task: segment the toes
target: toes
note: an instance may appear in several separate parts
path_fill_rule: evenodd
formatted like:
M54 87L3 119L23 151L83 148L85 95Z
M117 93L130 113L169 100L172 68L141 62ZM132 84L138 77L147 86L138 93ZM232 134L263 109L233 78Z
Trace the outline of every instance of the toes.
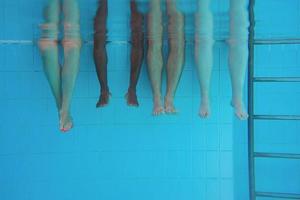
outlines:
M208 118L210 114L210 106L208 101L202 101L200 105L199 114L200 117L203 118Z
M108 100L104 99L100 99L97 103L96 105L97 109L99 107L103 107L107 105L108 105Z
M128 100L127 103L128 106L134 107L138 107L139 106L137 102L131 101Z
M62 133L66 133L69 129L68 129L64 126L60 128L60 130Z
M67 133L68 131L69 130L64 128L62 129L61 130L62 133Z
M177 112L177 110L173 107L169 107L165 108L166 115L167 114L176 114Z
M68 126L70 127L63 127L65 128L61 131L64 133L66 133L72 129L72 126Z
M96 106L97 108L100 107L104 107L109 103L105 102L99 102L101 101L97 102Z
M130 98L128 99L127 100L127 104L130 106L137 106L135 107L139 106L139 104L136 98Z
M201 111L199 114L200 117L203 118L208 118L209 114L209 112L205 111Z
M69 131L73 126L73 124L71 120L70 120L64 125L64 129L65 131Z
M248 118L248 114L247 113L243 113L242 116L242 120L247 120Z
M138 107L139 105L136 94L134 93L132 93L128 92L125 96L125 97L127 100L127 105L130 106Z
M235 110L235 115L236 115L238 119L243 120L247 120L249 116L248 113L247 113L243 103L239 101L235 103L232 101L231 100L231 105Z
M163 114L163 112L161 111L154 111L153 114L153 116L158 116Z
M68 123L63 127L64 128L60 130L64 133L65 133L69 131L73 128L73 124L72 123Z
M73 124L72 117L71 117L68 115L63 115L62 113L61 118L59 124L60 122L60 131L64 133L70 130L73 126Z
M127 105L130 106L138 107L139 105L138 101L136 100L138 99L128 98L127 99Z
M62 121L60 119L59 126L60 131L63 131L64 129Z
M154 108L153 112L152 113L153 116L158 116L164 113L164 111L162 107L158 107L160 108Z
M62 116L59 122L59 128L61 132L65 132L64 125L64 120Z
M248 114L245 112L236 112L236 116L241 120L247 120L248 118Z
M139 106L138 102L127 102L127 104L128 106L137 107Z
M208 118L210 114L210 112L208 108L206 106L205 108L201 108L199 114L200 117L203 118Z
M171 102L165 102L165 104L164 109L166 114L177 114L177 111L173 103Z
M103 107L107 105L108 105L109 101L109 98L111 94L109 93L102 93L100 96L99 100L96 105L97 109L99 107Z
M243 120L243 117L240 113L236 113L236 115L239 120Z

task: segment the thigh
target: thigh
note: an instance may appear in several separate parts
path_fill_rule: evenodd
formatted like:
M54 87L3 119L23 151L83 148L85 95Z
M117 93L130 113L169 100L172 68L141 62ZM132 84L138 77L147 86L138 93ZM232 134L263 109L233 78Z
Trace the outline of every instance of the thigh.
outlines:
M46 23L57 23L59 22L60 14L61 7L60 2L59 0L49 0L45 3L44 12L44 16Z
M65 23L77 24L79 22L80 18L80 14L79 5L77 0L63 0L63 4L64 20Z

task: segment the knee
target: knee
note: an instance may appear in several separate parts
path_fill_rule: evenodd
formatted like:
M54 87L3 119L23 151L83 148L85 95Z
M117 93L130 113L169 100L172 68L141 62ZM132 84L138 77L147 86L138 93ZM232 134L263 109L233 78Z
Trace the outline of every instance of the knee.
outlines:
M70 38L80 38L80 25L75 23L64 23L64 25L65 37Z
M65 38L62 42L64 48L68 49L79 48L81 47L81 39L71 39Z
M184 54L184 50L182 46L174 46L170 51L170 55L176 58L176 59L180 59L183 55Z
M206 47L213 46L215 41L213 38L214 37L206 36L200 36L195 38L195 42L197 45L201 45Z
M42 38L44 39L40 39L39 42L39 48L43 51L48 49L53 48L57 46L57 40L46 39Z
M106 43L106 33L95 33L94 38L94 47L97 49L101 49L105 47Z
M48 39L57 40L58 36L58 24L56 23L46 23L41 25L40 24L41 34L42 34L41 37L44 38Z
M82 43L81 38L80 32L80 28L79 24L64 23L64 29L65 33L64 34L64 38L62 42L64 48L68 49L75 48L80 48Z
M247 47L248 43L248 37L246 36L244 37L230 37L227 41L229 45L234 47L235 46L243 47L241 46L246 45Z
M95 42L94 45L94 51L98 53L102 52L102 51L106 50L105 47L105 43L99 43Z
M150 43L159 43L163 38L163 32L162 27L151 27L153 28L149 29L148 28L147 37Z
M78 22L80 19L80 15L79 6L77 2L78 1L72 0L64 0L63 10L65 17L65 21L70 22Z
M153 51L157 53L161 51L162 45L162 41L158 39L148 39L148 49L149 51Z
M131 42L132 46L137 47L142 46L144 42L144 39L143 34L139 33L136 34L132 33L132 40Z

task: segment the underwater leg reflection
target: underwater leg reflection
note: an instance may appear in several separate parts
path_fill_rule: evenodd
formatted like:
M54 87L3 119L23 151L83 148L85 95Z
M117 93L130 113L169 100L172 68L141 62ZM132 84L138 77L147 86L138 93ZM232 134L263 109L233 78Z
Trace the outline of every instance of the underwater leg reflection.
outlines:
M99 99L96 105L96 107L102 107L108 104L110 95L108 84L107 75L107 50L106 52L107 24L106 26L108 11L107 4L107 0L99 0L99 7L98 7L96 16L94 20L94 50L93 50L96 69L97 75L100 85L101 88L100 95Z

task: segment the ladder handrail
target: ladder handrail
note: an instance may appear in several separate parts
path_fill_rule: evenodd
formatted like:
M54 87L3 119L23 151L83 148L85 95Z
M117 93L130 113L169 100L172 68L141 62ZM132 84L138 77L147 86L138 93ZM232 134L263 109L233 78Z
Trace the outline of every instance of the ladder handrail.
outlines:
M254 113L254 83L253 79L254 75L254 42L255 44L254 36L255 19L254 10L255 0L249 0L249 4L248 8L249 12L249 23L250 21L249 29L249 33L248 46L249 50L248 63L248 111L249 115L248 122L248 165L249 175L248 173L249 179L249 190L250 200L254 200L256 199L255 178L255 169L254 148L254 117L253 119Z

